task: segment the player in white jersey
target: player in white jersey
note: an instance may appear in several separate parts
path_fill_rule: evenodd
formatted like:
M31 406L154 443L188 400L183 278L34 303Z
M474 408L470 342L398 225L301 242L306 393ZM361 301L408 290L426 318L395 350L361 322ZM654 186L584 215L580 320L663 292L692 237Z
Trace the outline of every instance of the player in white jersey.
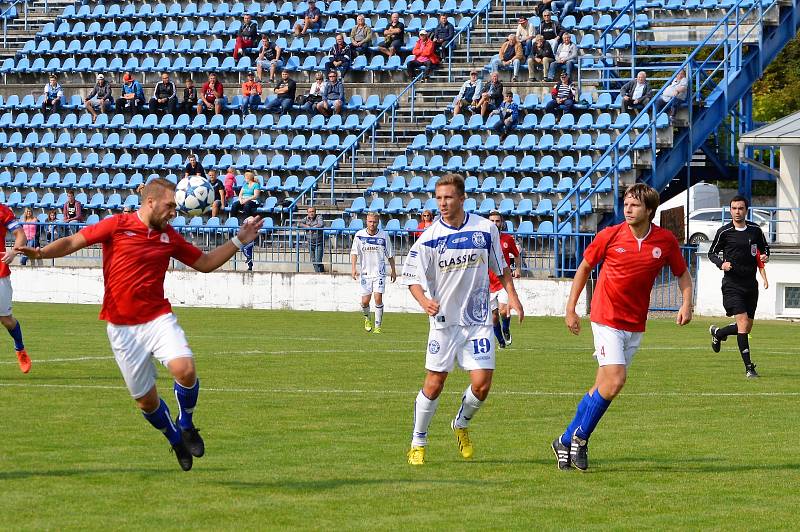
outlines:
M362 312L364 316L364 327L367 332L373 331L373 325L370 316L370 300L374 293L375 305L374 333L382 333L381 327L384 308L382 298L384 292L386 280L386 263L390 265L390 282L396 282L396 271L394 255L391 242L386 233L378 228L379 216L376 212L367 213L366 228L357 232L354 238L351 253L352 278L356 280L360 278Z
M410 250L403 272L403 283L409 286L410 292L431 319L426 358L426 379L415 401L414 428L410 450L407 455L409 465L424 465L428 428L437 406L445 381L455 362L470 373L470 384L464 392L458 413L451 423L463 458L470 459L474 453L468 430L469 422L488 396L495 364L495 343L489 306L489 269L499 276L508 296L508 306L517 312L521 323L524 313L500 247L500 235L496 226L484 218L464 212L463 205L466 198L463 177L457 174L446 174L437 182L435 193L441 217L426 230Z

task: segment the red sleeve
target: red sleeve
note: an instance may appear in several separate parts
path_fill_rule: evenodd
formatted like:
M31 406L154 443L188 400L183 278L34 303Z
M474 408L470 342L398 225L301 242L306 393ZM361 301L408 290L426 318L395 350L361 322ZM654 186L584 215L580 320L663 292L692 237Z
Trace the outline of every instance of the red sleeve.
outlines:
M113 217L106 218L95 224L84 228L80 232L86 240L88 245L93 245L98 243L105 242L111 239L118 226L119 216L111 216Z
M202 256L203 252L199 249L185 240L179 233L170 227L168 231L169 237L173 245L172 257L189 266L193 264Z
M16 220L13 212L10 208L5 205L0 204L0 224L6 226L12 222Z
M688 268L677 240L671 233L669 235L670 239L669 254L667 258L667 262L669 265L672 273L677 277L679 277L685 273Z
M589 246L585 249L583 258L593 267L600 263L605 257L608 244L614 229L615 228L611 227L603 230L597 234Z
M520 252L516 244L516 242L514 238L513 237L509 239L509 245L511 254L515 257L518 258L520 257Z

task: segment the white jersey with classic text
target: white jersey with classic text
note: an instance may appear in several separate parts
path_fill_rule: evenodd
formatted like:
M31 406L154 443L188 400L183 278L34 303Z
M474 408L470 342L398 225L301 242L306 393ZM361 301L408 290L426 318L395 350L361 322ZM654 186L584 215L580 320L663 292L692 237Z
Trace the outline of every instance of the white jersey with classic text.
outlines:
M360 275L367 278L382 277L386 276L386 270L388 259L394 256L391 242L384 230L380 230L374 235L370 235L365 228L357 232L354 238L351 250L351 255L358 255L360 266Z
M493 324L489 306L489 269L501 276L506 264L500 246L499 232L495 225L486 219L473 214L467 214L461 227L451 227L439 219L425 231L412 247L405 263L402 279L405 285L419 284L425 289L429 297L440 304L439 314L431 318L431 326L438 329L454 325L468 326Z

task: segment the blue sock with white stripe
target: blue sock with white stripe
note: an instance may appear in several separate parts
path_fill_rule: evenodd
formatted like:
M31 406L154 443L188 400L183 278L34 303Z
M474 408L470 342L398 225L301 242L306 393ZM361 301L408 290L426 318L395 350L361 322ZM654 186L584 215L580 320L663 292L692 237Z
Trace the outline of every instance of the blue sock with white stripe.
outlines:
M494 333L498 343L498 345L505 346L505 340L502 333L501 324L497 323L493 325L493 327Z
M599 390L595 390L590 399L580 424L575 431L576 435L580 438L586 440L590 437L602 417L612 402L607 400L600 395Z
M510 316L504 316L501 318L502 324L502 329L506 334L509 333L511 320Z
M566 446L570 446L572 436L580 424L587 406L591 399L591 395L587 392L578 404L575 415L565 431L560 438L561 443Z
M195 384L189 388L184 387L176 381L174 383L174 391L179 407L179 412L178 423L181 428L188 429L193 427L193 423L192 418L194 409L197 404L200 384L197 378Z
M143 415L148 422L165 435L172 446L180 442L182 438L180 432L172 421L170 412L164 400L160 399L159 407L155 411L148 413L143 411Z
M16 326L8 331L14 341L16 351L20 351L24 349L24 345L23 340L21 329L19 322L17 321Z

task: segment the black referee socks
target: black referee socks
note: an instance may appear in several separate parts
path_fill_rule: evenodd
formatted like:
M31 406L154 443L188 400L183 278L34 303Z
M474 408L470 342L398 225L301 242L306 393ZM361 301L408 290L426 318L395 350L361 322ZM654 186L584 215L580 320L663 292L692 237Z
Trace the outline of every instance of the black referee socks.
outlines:
M719 340L724 341L726 340L728 336L735 335L738 333L738 328L736 323L732 323L724 327L717 328L716 336Z
M748 335L747 333L737 333L737 341L741 356L744 363L746 367L749 367L751 364L749 344Z

